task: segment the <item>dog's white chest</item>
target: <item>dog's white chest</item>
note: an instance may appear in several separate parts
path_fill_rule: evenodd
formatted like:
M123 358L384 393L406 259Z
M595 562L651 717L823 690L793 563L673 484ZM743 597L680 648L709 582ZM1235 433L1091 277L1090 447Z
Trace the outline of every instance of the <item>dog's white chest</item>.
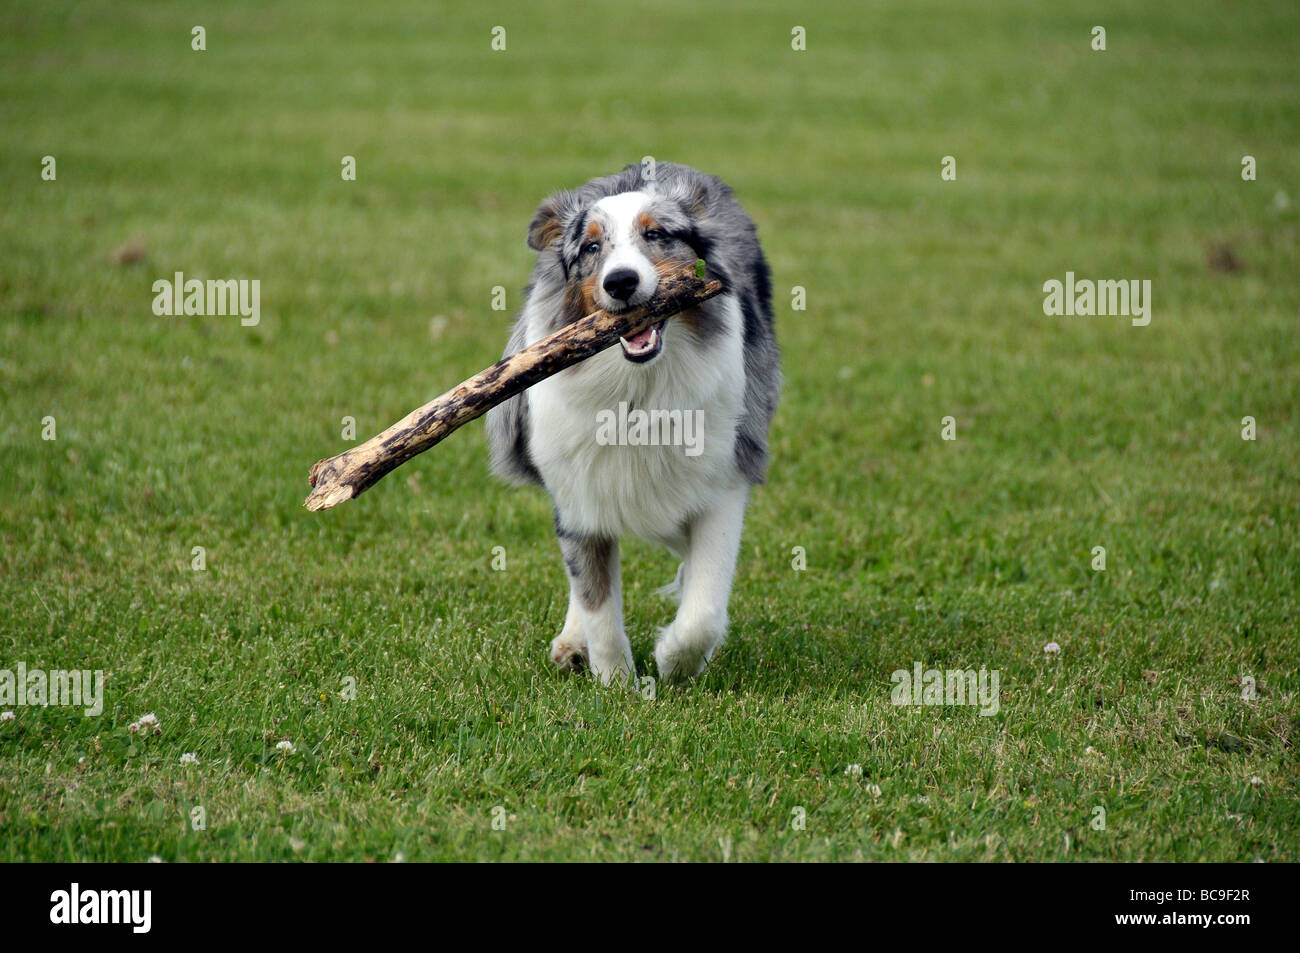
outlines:
M686 328L669 328L664 355L648 368L630 366L615 347L530 389L529 446L533 460L570 531L617 537L629 534L660 542L680 540L686 521L709 507L718 495L741 479L735 464L736 424L743 405L745 378L738 322L732 320L730 331L711 347L700 350Z

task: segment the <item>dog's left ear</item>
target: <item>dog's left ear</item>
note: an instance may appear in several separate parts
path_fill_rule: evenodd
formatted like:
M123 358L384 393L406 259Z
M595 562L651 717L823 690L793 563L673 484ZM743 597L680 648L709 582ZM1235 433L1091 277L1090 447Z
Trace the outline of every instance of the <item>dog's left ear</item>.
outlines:
M708 205L709 193L706 185L701 182L694 182L681 201L692 218L699 220L708 218Z
M545 200L537 210L530 224L527 239L528 246L533 250L540 252L554 243L562 234L566 223L576 209L577 205L574 193L570 191L562 191L554 194Z

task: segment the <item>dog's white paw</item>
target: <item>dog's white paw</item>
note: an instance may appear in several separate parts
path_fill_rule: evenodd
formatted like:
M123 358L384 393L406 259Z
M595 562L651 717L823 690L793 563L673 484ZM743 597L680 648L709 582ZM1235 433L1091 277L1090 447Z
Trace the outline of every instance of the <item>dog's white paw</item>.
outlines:
M558 636L552 641L550 649L550 656L553 662L563 670L579 673L585 670L587 664L586 660L587 648L585 640L580 633L566 632Z
M693 678L702 673L725 636L725 624L718 626L684 628L678 620L660 630L655 649L655 660L661 678L668 681Z
M637 683L635 669L629 657L628 659L618 659L602 666L597 659L591 662L591 668L592 674L601 685L616 685L627 688L635 688Z

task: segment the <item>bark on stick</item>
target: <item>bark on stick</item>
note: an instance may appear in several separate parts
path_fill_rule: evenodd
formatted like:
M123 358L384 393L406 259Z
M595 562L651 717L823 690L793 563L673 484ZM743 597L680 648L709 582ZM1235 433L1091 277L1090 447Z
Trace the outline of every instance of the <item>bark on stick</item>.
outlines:
M662 319L696 306L723 291L720 281L705 281L691 268L662 278L655 296L643 306L613 315L599 309L544 339L505 358L414 411L372 439L338 455L318 461L310 470L309 483L314 488L303 504L310 511L326 510L363 492L395 468L438 443L455 430L523 390L615 344L620 336L631 336Z

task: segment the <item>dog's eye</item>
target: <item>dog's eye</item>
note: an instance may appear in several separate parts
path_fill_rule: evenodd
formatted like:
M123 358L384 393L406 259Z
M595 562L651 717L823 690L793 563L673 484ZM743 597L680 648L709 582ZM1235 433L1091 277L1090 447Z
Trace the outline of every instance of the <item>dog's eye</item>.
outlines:
M599 251L601 247L601 243L597 241L587 243L583 248L581 253L586 254L593 254Z
M668 237L664 231L657 229L649 229L642 234L647 241L659 241Z

